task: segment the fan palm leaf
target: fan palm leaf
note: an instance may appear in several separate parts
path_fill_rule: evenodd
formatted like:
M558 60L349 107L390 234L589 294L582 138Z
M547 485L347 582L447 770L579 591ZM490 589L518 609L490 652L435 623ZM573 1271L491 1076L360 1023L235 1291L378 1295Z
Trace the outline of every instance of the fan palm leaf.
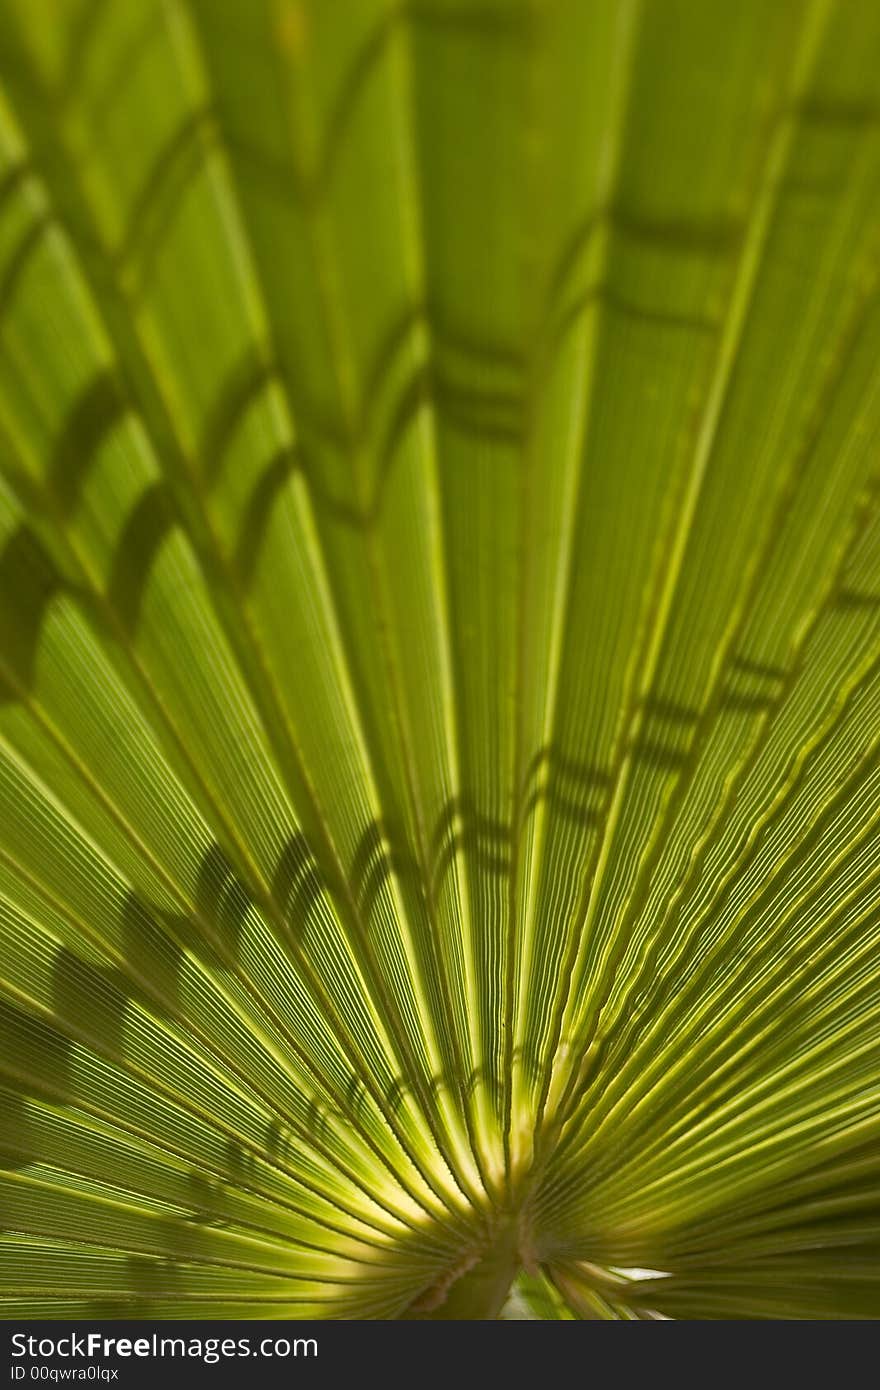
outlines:
M880 9L838 0L253 0L6 0L0 12L0 1303L4 1317L851 1317L880 1315L880 473Z

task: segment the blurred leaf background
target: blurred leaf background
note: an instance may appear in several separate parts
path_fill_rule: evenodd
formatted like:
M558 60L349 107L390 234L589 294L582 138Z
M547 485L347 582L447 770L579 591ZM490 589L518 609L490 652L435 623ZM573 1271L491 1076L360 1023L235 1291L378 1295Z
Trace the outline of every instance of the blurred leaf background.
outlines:
M880 7L853 0L2 0L0 26L0 1312L5 1316L859 1317L880 1315L880 472Z

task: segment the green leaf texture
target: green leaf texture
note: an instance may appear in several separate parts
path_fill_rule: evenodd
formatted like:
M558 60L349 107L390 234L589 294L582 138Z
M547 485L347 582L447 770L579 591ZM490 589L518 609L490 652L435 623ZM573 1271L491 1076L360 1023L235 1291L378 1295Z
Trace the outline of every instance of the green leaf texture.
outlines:
M0 1309L3 1316L646 1317L880 1317L880 6L852 0L2 0L0 26Z

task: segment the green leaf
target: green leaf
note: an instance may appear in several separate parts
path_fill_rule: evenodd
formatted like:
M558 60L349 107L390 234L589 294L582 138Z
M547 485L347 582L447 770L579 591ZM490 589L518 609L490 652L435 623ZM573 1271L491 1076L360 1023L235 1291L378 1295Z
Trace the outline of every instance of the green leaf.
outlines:
M880 1316L880 473L880 10L835 0L344 0L8 0L0 12L0 1316L865 1317Z

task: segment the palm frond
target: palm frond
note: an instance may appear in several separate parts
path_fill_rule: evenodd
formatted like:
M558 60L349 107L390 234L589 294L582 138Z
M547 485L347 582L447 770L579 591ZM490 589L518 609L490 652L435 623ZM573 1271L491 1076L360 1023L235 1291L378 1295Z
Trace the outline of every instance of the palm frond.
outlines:
M2 1316L847 1317L880 1315L880 762L880 8L836 0L252 0L6 0L0 12L0 1306Z

